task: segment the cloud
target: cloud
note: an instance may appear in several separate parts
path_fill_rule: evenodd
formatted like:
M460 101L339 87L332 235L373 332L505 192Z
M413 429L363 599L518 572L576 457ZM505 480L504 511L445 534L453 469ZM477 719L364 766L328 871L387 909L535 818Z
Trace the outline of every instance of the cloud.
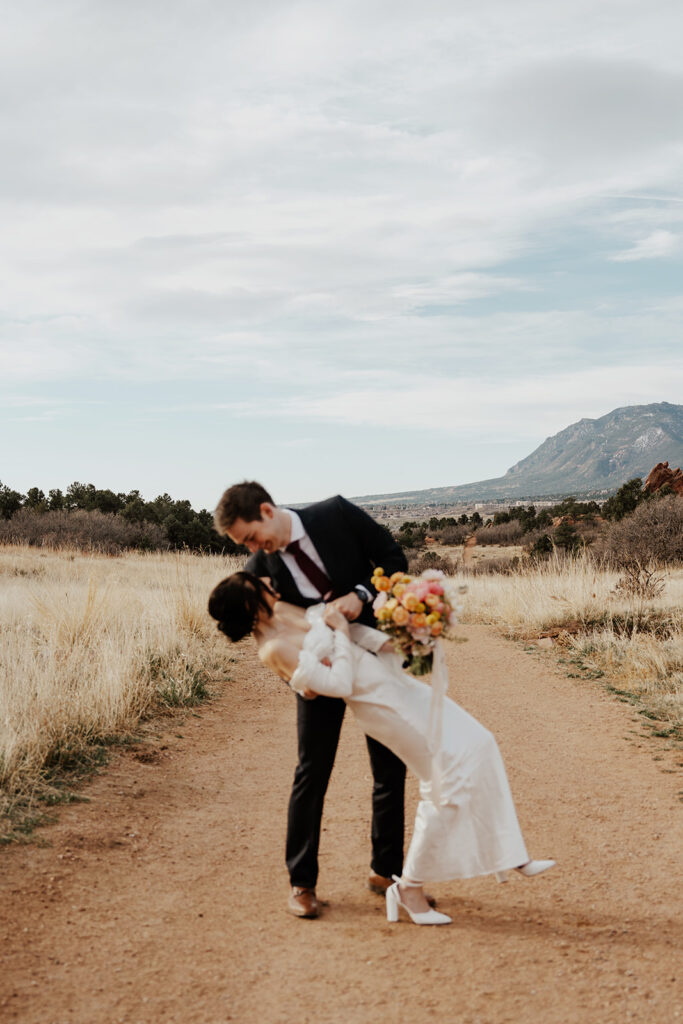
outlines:
M610 259L615 262L630 262L668 257L676 253L680 246L680 237L671 231L662 229L654 231L638 242L631 249L612 255Z
M372 386L307 397L306 401L285 398L277 402L238 401L222 406L238 416L341 423L378 428L395 428L401 432L419 432L426 438L475 438L481 441L500 441L552 434L583 416L598 417L621 405L645 404L666 399L675 401L683 386L683 359L664 367L642 364L614 367L569 369L562 373L519 373L506 379L464 375L446 379L427 373L404 379L393 386Z
M398 407L427 423L427 410L452 431L474 428L501 437L506 414L525 432L556 426L635 396L654 401L667 386L666 374L636 377L644 345L663 369L679 344L679 310L645 260L680 257L683 104L679 44L683 21L680 5L580 0L559 7L536 0L483 0L472 6L441 0L264 1L258 5L148 0L134 6L101 0L27 0L8 15L0 48L0 105L4 135L2 211L0 357L1 388L61 395L76 386L98 401L113 381L132 396L130 416L177 422L178 389L186 392L187 417L195 419L222 394L233 413L265 403L280 417L281 443L297 443L297 416L308 423L390 422Z
M604 58L575 56L552 61L540 61L528 67L502 74L491 88L482 92L488 116L480 120L485 137L508 149L542 158L545 163L552 161L557 175L594 174L600 169L614 175L620 175L619 165L625 160L662 159L657 150L671 145L678 146L683 132L683 75L660 70L641 62Z

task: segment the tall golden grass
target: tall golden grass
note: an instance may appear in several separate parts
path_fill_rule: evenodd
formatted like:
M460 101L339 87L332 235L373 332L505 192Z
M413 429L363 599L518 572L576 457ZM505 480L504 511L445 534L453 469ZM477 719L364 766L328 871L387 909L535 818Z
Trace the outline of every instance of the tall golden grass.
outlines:
M681 736L683 728L683 567L662 572L663 589L657 597L647 599L626 593L617 587L621 577L618 571L605 570L587 553L575 559L553 558L542 564L530 563L512 575L473 575L461 577L468 588L464 621L491 623L513 638L535 638L541 633L568 627L569 632L559 640L568 657L588 674L603 675L613 689L622 690L639 698L645 712L668 723L670 734Z
M162 707L193 703L203 694L208 676L227 665L229 650L206 611L207 595L218 580L236 568L238 560L216 556L203 558L187 554L130 554L118 557L60 551L51 552L25 547L1 547L0 558L0 810L27 799L55 769L77 766L94 744L111 742L134 728L142 716Z

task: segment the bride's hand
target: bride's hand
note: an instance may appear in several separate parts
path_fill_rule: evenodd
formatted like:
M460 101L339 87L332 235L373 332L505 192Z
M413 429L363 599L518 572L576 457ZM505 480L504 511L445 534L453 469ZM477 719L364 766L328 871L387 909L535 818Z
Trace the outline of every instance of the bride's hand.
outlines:
M327 605L324 614L324 622L332 629L345 633L346 636L349 636L349 626L346 618L337 608L332 605Z

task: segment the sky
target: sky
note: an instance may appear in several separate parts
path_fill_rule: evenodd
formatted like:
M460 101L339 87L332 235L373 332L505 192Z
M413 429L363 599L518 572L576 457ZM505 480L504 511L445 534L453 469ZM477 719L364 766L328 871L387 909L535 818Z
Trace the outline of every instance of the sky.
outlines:
M1 214L0 255L0 481L16 489L61 487L76 480L152 498L163 492L212 509L226 485L245 478L261 480L279 502L294 502L467 483L500 475L551 435L583 417L599 417L622 405L683 401L683 76L680 59L683 13L679 0L557 0L328 0L311 2L222 0L25 0L5 7L0 49Z

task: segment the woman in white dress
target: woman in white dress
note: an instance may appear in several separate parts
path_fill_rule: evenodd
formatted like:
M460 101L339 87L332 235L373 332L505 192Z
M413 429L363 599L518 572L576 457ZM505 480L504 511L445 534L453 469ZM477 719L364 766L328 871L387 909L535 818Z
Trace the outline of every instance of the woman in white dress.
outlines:
M447 924L452 919L429 908L422 883L494 874L502 881L506 870L515 868L528 878L554 866L554 860L530 861L522 838L502 759L493 735L448 697L444 699L440 750L432 752L429 746L431 687L401 670L401 659L381 631L349 622L331 605L317 605L305 610L283 602L260 578L241 571L217 585L209 600L209 611L218 621L218 628L235 641L253 631L262 662L277 673L296 692L312 700L318 695L344 698L364 732L390 748L420 780L420 796L413 834L400 879L387 889L387 918L395 922L402 907L416 924ZM435 757L441 781L438 806L434 803L433 782Z

